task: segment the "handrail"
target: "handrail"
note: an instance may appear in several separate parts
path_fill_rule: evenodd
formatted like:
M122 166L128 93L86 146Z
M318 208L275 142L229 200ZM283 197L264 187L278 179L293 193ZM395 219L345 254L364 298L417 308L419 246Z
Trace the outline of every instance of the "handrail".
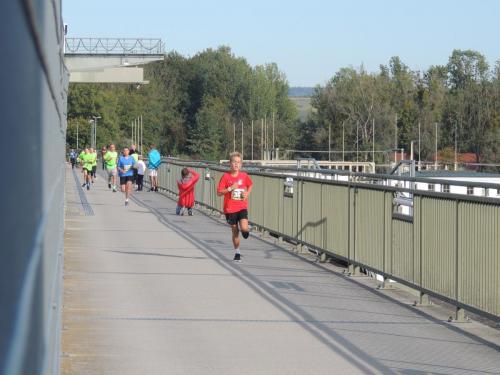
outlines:
M496 189L500 189L500 183L473 182L442 179L443 178L413 177L399 176L386 174L343 171L327 169L304 169L281 167L264 166L260 168L251 165L249 169L253 172L259 172L254 169L260 169L283 172L318 173L326 175L332 175L347 176L354 181L358 177L363 177L372 180L378 179L387 181L391 180L407 182L439 184L440 185L450 185L468 187ZM208 166L218 168L224 167L217 163L208 161L190 161L174 158L165 158L165 162L189 163L193 163L193 165ZM293 175L293 177L300 178L304 178L304 176L297 176ZM422 190L415 189L414 191L418 192ZM317 178L317 180L322 180L324 179Z

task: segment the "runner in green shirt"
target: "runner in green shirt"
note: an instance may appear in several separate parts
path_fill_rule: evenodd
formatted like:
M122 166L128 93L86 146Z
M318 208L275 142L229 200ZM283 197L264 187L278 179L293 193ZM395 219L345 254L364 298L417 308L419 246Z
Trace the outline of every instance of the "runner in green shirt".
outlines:
M92 170L92 161L93 157L88 148L86 148L83 153L80 154L79 158L82 164L82 168L84 177L84 183L82 186L83 188L85 185L88 191L90 188L90 177Z
M133 177L132 184L135 185L136 185L137 181L138 171L137 169L138 157L139 156L136 145L134 144L132 144L129 150L130 150L130 156L132 156L134 160L134 164L132 168L133 172Z
M90 148L91 159L92 163L91 176L91 181L93 185L94 183L94 182L97 178L96 174L97 166L97 152L92 148Z
M111 144L108 151L103 156L108 176L108 187L109 189L113 188L113 192L116 192L117 163L118 154L116 151L115 145Z

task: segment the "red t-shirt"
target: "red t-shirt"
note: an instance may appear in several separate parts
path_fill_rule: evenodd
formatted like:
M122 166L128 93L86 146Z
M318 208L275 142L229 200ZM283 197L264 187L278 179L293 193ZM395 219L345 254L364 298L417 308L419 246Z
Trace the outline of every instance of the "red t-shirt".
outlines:
M218 187L219 192L226 189L236 183L238 184L238 188L224 195L224 203L223 207L224 213L234 213L248 208L248 200L244 200L240 199L241 193L246 190L252 186L252 181L248 175L244 172L239 172L236 176L232 176L230 172L226 172L221 178Z

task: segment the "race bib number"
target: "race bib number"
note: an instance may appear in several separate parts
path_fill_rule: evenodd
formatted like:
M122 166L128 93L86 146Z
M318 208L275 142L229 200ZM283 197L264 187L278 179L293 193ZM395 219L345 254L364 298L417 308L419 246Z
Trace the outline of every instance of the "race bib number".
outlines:
M243 195L244 189L235 189L230 193L232 193L231 198L234 200L243 200Z
M124 171L128 171L131 167L131 165L124 165L123 168Z

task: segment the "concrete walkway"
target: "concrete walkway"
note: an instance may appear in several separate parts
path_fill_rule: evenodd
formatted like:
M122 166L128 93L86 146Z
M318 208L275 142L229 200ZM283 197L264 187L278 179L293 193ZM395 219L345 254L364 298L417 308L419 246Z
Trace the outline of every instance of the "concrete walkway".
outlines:
M242 244L243 263L233 263L228 226L197 211L193 217L175 215L175 202L158 193L139 192L128 207L124 207L122 194L110 192L101 177L89 192L82 190L69 168L66 180L67 201L62 352L62 374L353 374L500 374L500 354L498 345L476 337L474 330L487 332L498 339L498 332L478 324L449 324L411 306L394 293L376 291L371 280L350 278L299 257L253 235Z

